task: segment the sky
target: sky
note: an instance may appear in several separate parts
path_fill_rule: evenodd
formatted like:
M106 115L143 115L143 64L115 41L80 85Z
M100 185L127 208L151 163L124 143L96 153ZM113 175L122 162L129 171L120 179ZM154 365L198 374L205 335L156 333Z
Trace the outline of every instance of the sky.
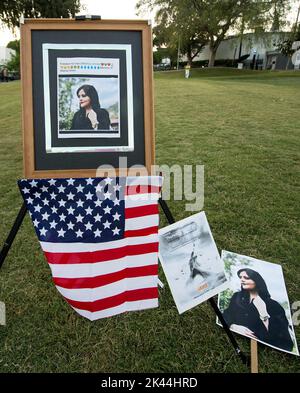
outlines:
M81 0L81 4L86 6L86 10L79 13L84 14L101 15L102 19L151 19L153 24L154 14L149 12L141 16L136 16L135 6L138 0ZM2 28L0 31L0 46L6 46L9 41L19 38L19 35L15 36L7 29ZM291 0L293 4L293 9L289 16L289 20L295 21L296 17L297 8L299 4L299 0Z
M86 6L86 10L79 13L80 14L100 15L104 19L150 19L154 20L154 15L150 13L150 12L141 16L136 16L135 6L138 0L81 0L82 5ZM7 29L0 29L0 46L6 46L9 41L19 38L19 35L15 36Z

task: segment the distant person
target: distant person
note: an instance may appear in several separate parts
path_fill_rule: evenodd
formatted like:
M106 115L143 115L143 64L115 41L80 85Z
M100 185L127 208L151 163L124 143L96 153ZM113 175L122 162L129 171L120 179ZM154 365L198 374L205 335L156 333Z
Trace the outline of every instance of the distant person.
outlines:
M111 125L108 111L100 107L99 97L97 92L94 86L90 85L83 85L79 87L76 93L79 99L79 106L80 108L75 114L72 121L71 130L111 130Z
M187 80L190 76L190 65L187 65L183 68L185 68L185 77Z
M239 333L259 340L274 346L288 351L292 351L294 345L289 332L289 324L282 306L277 302L271 298L264 280L259 273L249 268L243 268L236 273L240 279L241 285L241 290L233 294L228 308L224 311L223 316L230 328Z
M4 82L8 82L9 80L8 76L8 72L7 68L4 68L3 71L3 80Z

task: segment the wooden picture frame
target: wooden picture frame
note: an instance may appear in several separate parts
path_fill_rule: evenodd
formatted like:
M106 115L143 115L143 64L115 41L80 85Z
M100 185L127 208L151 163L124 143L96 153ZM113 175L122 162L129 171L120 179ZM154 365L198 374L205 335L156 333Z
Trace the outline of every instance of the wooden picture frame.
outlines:
M153 77L152 58L152 31L150 22L142 20L85 20L63 19L26 19L21 26L21 65L23 124L24 174L25 178L36 178L89 177L100 176L98 166L108 165L108 169L102 173L119 175L121 169L127 169L134 165L147 168L149 175L155 158L154 143ZM100 109L110 114L110 125L100 128L98 119L89 130L78 131L78 125L74 126L75 106L78 105L78 114L83 104L79 100L77 104L75 100L86 93L77 86L94 84L97 89L102 86L109 109ZM119 167L120 157L126 157L126 167ZM110 109L114 107L117 119L113 124ZM63 103L68 102L67 112ZM65 100L67 90L70 94Z

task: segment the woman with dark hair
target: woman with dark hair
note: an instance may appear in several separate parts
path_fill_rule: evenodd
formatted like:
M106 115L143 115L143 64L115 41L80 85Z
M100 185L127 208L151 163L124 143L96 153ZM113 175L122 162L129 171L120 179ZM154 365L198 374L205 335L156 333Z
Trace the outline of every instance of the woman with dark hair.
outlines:
M108 112L100 107L100 104L98 94L95 88L91 85L84 85L79 87L76 93L79 99L79 103L80 109L75 114L72 121L71 130L110 130L110 120Z
M292 351L294 345L289 332L289 324L282 306L277 302L271 298L264 280L258 272L248 268L238 270L237 274L241 282L241 291L234 293L231 299L229 306L223 313L224 318L231 329L239 333L264 342L274 346L288 351Z

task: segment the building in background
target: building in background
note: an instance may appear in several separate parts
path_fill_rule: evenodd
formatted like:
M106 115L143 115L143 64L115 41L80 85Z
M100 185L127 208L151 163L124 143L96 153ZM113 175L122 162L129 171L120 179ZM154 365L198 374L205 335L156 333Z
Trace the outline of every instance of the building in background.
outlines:
M277 50L278 43L287 36L287 32L268 32L261 35L256 35L253 33L244 34L242 40L240 36L231 36L222 41L217 51L215 65L218 66L236 66L239 58L241 57L249 55L246 60L243 60L243 68L262 69L286 69L289 59ZM208 63L209 55L209 48L207 45L203 50L194 60L194 62L204 63ZM289 62L288 69L294 69L292 62Z
M0 66L1 66L11 59L12 56L16 53L15 50L9 48L3 47L5 46L0 46Z

